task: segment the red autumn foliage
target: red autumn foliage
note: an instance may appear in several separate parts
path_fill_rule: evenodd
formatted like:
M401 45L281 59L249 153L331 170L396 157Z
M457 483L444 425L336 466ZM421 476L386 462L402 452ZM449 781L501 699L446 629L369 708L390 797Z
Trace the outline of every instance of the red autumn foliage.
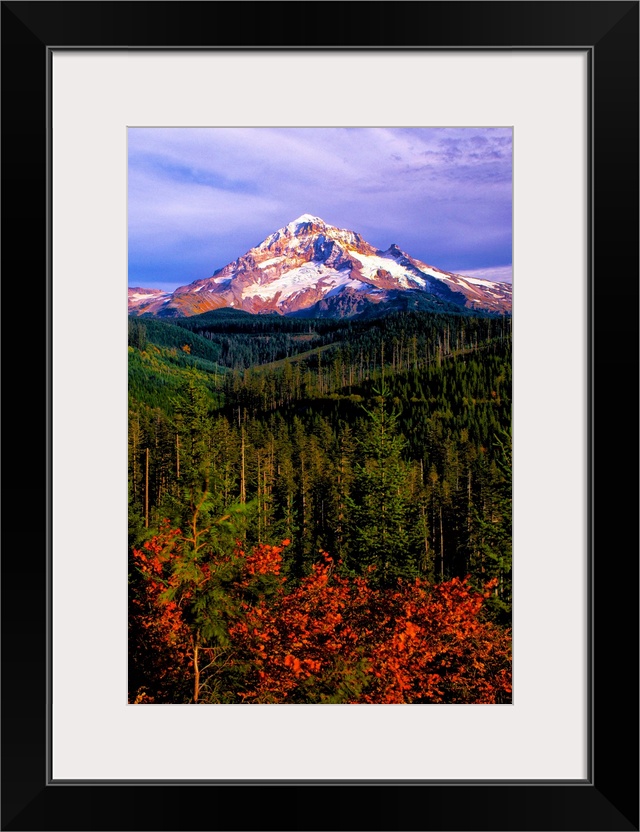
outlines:
M252 702L453 703L488 703L511 701L510 633L480 618L481 606L495 584L489 581L483 593L474 592L466 580L455 579L432 587L419 580L401 585L392 590L373 588L365 578L347 578L335 573L333 561L326 553L324 563L316 565L311 575L289 594L282 594L271 604L261 603L245 610L246 617L233 626L232 633L239 650L252 659L255 668L241 697Z
M134 562L142 577L131 599L129 622L129 656L130 674L144 678L147 684L136 689L135 702L142 703L162 701L180 686L191 665L190 653L191 633L184 619L182 610L175 601L169 601L164 596L169 583L167 575L171 575L171 562L177 555L174 546L176 538L181 534L179 529L171 530L166 520L160 532L133 552Z
M262 703L502 703L511 701L511 632L481 618L483 605L496 583L489 582L482 593L474 590L467 580L455 579L433 586L419 580L388 589L374 587L366 577L346 577L326 553L307 578L288 592L282 570L284 543L280 546L259 545L246 554L240 547L222 563L234 566L233 579L225 583L225 592L233 603L234 614L228 618L224 670L234 673L226 701ZM189 701L185 688L193 674L194 623L185 612L190 597L188 588L177 603L166 590L176 578L175 561L180 558L179 531L166 527L133 555L143 580L141 594L133 599L132 616L143 646L140 660L145 668L145 691L138 685L135 701ZM198 591L214 581L221 564L220 558L200 563Z
M130 701L142 703L190 700L199 662L211 665L220 654L225 628L242 610L243 604L263 597L269 588L280 587L286 578L279 575L285 541L281 547L265 545L256 546L246 555L239 543L231 554L213 556L212 552L203 550L195 557L180 529L171 529L169 522L165 520L158 533L140 547L133 549L133 563L137 580L133 581L129 621L129 657ZM215 618L216 635L203 642L203 632ZM225 655L231 651L225 646Z

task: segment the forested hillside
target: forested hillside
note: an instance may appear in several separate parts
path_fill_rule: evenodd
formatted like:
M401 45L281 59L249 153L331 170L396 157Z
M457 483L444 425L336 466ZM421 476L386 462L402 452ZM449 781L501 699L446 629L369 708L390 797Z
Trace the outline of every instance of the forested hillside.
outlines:
M168 322L144 318L129 319L130 702L510 702L511 544L511 317L398 312L372 319L305 320L222 310Z

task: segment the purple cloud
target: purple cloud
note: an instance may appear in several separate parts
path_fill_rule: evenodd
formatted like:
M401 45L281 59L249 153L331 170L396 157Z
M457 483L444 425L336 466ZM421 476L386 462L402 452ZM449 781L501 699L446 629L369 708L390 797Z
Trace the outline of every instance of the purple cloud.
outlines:
M510 128L130 128L129 133L129 284L150 286L175 285L206 277L300 214L311 213L332 224L353 229L377 247L386 248L393 242L415 257L446 270L461 272L511 264L512 140Z

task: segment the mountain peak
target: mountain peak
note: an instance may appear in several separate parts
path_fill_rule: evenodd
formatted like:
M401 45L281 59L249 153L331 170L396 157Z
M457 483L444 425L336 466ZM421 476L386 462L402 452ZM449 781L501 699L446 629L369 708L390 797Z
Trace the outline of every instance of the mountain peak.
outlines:
M326 223L320 218L311 214L305 213L300 216L286 225L283 230L293 235L294 235L299 231L301 226L312 224L316 226L326 227Z
M388 301L396 303L398 292L418 292L427 305L441 307L442 303L496 311L510 311L510 292L478 279L469 281L417 261L393 244L384 252L367 242L356 232L329 224L315 215L303 213L231 263L215 272L212 276L178 288L171 296L164 294L130 293L130 306L135 308L136 314L191 315L222 307L230 307L253 313L297 314L306 310L331 315L355 314L370 305Z
M283 239L294 239L309 232L309 226L313 226L314 230L319 229L323 232L328 231L331 227L326 224L322 219L306 212L279 229L264 240L258 247L258 249L268 248Z
M320 218L311 214L305 213L300 216L287 225L292 226L296 226L300 224L306 223L310 223L325 225L324 221Z

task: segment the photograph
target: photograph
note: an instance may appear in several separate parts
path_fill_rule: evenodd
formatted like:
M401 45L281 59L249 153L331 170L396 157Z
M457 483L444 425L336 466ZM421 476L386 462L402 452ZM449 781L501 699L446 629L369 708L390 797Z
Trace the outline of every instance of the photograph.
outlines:
M128 495L129 525L128 702L132 704L503 704L511 702L512 518L512 128L141 128L128 128Z
M413 830L435 832L639 832L637 488L628 488L629 457L637 448L639 0L541 2L274 4L1 0L5 317L19 322L5 345L7 472L4 494L1 829L10 832Z

